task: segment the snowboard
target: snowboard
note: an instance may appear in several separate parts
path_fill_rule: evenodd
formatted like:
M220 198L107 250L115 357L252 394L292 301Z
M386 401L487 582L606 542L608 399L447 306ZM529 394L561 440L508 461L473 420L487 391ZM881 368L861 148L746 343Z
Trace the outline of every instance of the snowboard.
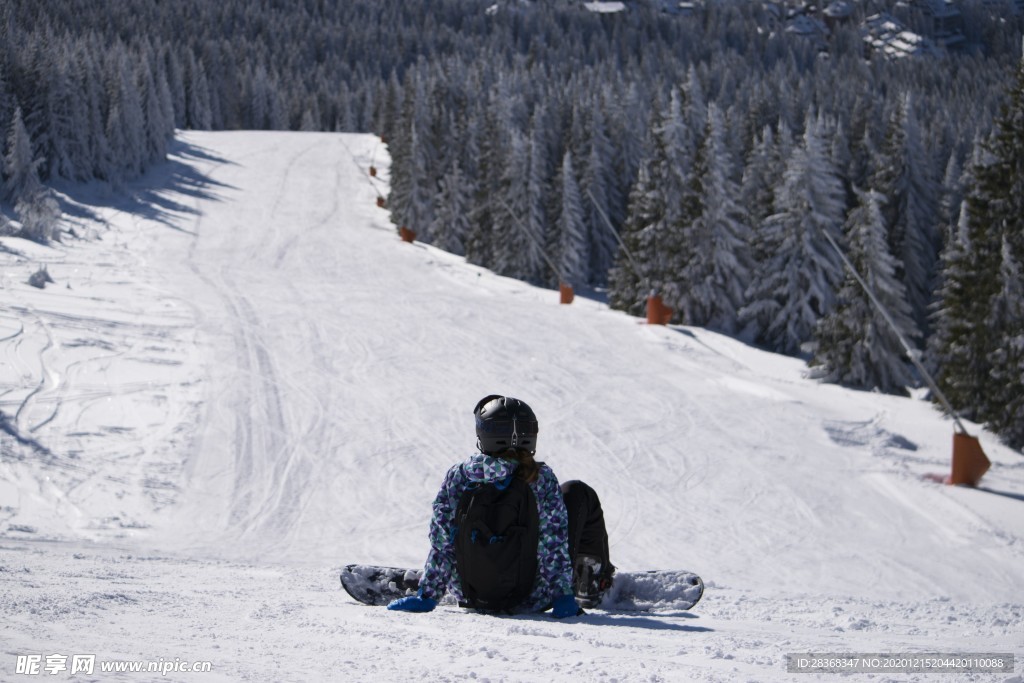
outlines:
M689 610L702 598L704 587L702 579L692 572L681 570L651 570L634 572L620 571L615 573L612 586L605 594L597 607L604 610L619 611ZM353 564L343 567L340 577L342 588L356 601L366 605L381 606L389 604L392 600L417 593L422 570L405 568Z

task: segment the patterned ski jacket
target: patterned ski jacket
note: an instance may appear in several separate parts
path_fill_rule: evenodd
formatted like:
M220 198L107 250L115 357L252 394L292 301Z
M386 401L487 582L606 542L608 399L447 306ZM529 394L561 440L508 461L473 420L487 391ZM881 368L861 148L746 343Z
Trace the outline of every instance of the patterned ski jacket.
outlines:
M462 602L461 582L455 560L455 542L457 531L456 509L463 492L474 485L501 481L513 475L519 464L482 454L476 454L464 462L454 466L447 472L442 486L433 504L433 515L430 527L431 547L420 584L420 594L424 597L440 600L447 591ZM521 607L527 611L539 611L547 608L555 598L573 593L572 582L573 573L568 551L568 516L557 479L551 468L541 463L537 479L530 485L537 501L539 518L538 565L533 589Z

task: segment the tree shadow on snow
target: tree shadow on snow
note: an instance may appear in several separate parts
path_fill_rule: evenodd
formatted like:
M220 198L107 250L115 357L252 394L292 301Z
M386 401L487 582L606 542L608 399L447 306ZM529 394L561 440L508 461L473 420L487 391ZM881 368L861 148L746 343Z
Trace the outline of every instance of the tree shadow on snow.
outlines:
M221 164L235 163L213 154L209 150L175 139L169 144L167 159L148 170L139 178L114 187L100 182L84 183L61 183L58 189L73 201L61 201L61 210L66 216L95 221L102 220L91 207L114 209L162 224L174 230L192 234L180 225L182 216L199 215L195 203L205 200L219 200L219 191L238 189L215 180L208 174L202 172L193 161ZM177 200L181 197L192 198L195 202L184 203Z

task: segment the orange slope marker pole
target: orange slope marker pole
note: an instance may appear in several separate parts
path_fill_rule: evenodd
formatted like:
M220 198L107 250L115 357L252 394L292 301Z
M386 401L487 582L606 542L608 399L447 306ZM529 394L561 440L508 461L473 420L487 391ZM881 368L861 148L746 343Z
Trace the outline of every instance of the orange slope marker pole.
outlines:
M647 300L647 306L646 311L647 319L647 323L653 325L667 325L670 323L674 310L664 304L662 298L652 291Z

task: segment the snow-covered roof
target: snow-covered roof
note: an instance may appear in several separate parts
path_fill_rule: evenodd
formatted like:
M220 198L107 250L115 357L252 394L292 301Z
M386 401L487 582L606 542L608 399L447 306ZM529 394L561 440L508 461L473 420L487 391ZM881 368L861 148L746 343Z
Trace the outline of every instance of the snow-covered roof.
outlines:
M625 2L601 0L584 3L584 7L591 12L600 13L615 13L625 11L626 7L624 3Z
M892 58L900 58L934 54L935 48L932 42L923 36L908 30L899 22L891 16L886 14L878 14L866 19L862 25L862 33L864 41L875 51Z

